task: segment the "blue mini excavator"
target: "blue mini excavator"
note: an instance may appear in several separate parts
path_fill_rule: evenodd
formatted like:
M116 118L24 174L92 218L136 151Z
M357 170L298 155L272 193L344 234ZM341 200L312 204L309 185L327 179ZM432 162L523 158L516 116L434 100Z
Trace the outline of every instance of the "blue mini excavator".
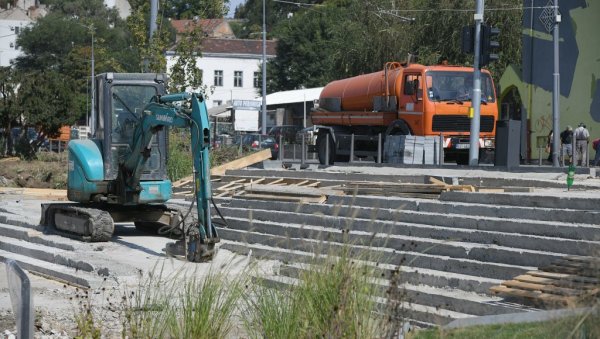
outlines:
M74 203L55 203L42 205L42 224L63 235L91 242L110 241L114 231L114 222L134 222L137 229L170 231L184 238L167 246L167 254L186 257L189 261L197 262L212 259L215 244L219 241L216 229L211 222L210 206L211 198L209 150L210 146L210 132L208 115L202 95L185 93L165 94L166 76L162 74L132 73L106 73L97 75L94 108L90 123L92 132L88 140L70 140L68 147L68 199ZM168 160L167 148L169 127L189 128L191 135L191 147L194 170L195 203L197 208L197 220L190 222L191 205L187 213L179 208L166 205L172 194L172 183L167 177L166 164Z

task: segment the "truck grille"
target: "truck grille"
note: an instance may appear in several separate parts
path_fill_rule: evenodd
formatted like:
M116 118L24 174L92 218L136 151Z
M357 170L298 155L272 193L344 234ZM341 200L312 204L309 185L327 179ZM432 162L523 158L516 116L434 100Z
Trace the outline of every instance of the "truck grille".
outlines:
M434 115L432 123L432 131L437 132L470 132L470 119L468 116L446 115ZM480 132L492 132L494 128L494 116L481 116L480 123Z

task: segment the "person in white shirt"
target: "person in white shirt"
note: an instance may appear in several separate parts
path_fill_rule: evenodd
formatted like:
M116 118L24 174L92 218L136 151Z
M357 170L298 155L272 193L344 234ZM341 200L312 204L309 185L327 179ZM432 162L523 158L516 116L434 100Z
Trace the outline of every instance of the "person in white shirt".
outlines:
M588 166L588 144L590 135L584 123L580 123L578 127L575 130L573 134L575 141L574 160L574 164L578 165L579 160L581 160L580 166Z

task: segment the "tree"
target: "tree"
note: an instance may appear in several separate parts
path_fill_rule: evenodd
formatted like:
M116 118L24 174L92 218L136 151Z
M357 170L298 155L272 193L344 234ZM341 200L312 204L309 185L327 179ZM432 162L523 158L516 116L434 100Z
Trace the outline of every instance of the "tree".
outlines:
M167 18L157 16L157 30L150 41L149 37L150 7L149 1L139 0L131 0L130 4L132 8L132 13L127 19L127 25L132 35L132 45L139 54L138 71L146 69L151 72L164 72L166 69L166 61L164 53L174 40L174 32Z
M227 14L229 6L229 0L208 0L200 1L198 0L191 2L187 0L166 0L164 6L164 16L169 18L180 19L191 19L202 16L209 19L218 18L222 18Z
M62 74L55 70L46 70L44 71L35 71L22 77L20 83L17 102L19 107L19 112L27 123L28 126L38 126L41 131L50 136L55 135L61 126L74 124L80 115L73 113L77 107L76 104L76 98L73 94L76 90L77 84L71 81L71 78Z
M322 5L306 7L294 12L293 17L279 20L271 33L278 41L278 50L276 58L270 61L267 68L269 75L269 91L286 90L302 87L322 86L333 80L381 70L386 61L406 61L409 53L416 57L414 61L425 64L436 64L444 61L457 65L472 65L472 56L460 53L460 34L462 27L473 22L474 2L464 0L327 0ZM485 14L486 23L502 29L500 60L489 67L497 80L509 64L520 64L521 11L520 0L501 1L491 0L485 3L488 9ZM256 6L259 1L249 0L245 6ZM238 13L246 12L248 7L243 7ZM248 26L257 19L248 19Z
M4 138L0 138L2 142L0 145L0 154L3 155L10 154L12 149L11 133L10 132L13 125L18 118L19 114L19 108L17 100L17 90L19 82L18 76L13 68L9 67L0 67L0 129L4 130L2 134Z
M195 25L192 29L180 35L180 37L175 48L176 57L176 61L170 70L170 79L169 86L171 91L178 92L193 90L199 91L208 97L209 88L202 82L203 76L202 72L196 65L197 58L202 56L200 48L203 34L201 25ZM212 89L209 90L212 94Z
M67 105L68 115L64 123L76 121L86 116L86 111L90 110L89 97L92 51L92 36L94 40L95 73L117 71L117 72L137 70L137 50L130 48L132 39L124 21L120 19L116 10L107 8L101 0L75 0L65 1L51 0L47 2L50 7L50 13L22 31L17 40L24 54L16 59L15 66L18 72L32 75L23 80L46 79L52 82L63 82L70 85L65 91L61 91L60 98ZM47 133L52 134L57 132L60 127L55 124L50 115L42 114L47 121L42 121L32 114L37 110L33 106L29 106L26 123L30 124L35 121L44 127ZM35 99L47 103L56 101L57 97L46 88L59 89L57 84L40 84L42 88L37 92L33 88L21 87L25 94L34 92L38 95L49 95ZM21 88L18 95L21 97Z

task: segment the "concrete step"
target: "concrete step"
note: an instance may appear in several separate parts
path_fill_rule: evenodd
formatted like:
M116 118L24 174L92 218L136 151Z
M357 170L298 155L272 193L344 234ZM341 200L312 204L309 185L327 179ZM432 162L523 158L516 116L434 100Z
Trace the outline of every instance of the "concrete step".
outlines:
M460 319L473 317L473 315L425 305L415 302L401 301L398 306L398 316L406 319L410 321L415 321L424 324L429 327L437 325L444 325L456 319ZM281 276L263 278L262 283L266 286L276 288L287 288L293 285L298 284L298 280L293 278ZM387 301L385 298L380 297L375 299L376 307L383 309L388 308Z
M27 241L33 243L45 245L69 251L74 251L76 247L71 240L60 237L55 235L45 234L34 229L10 224L0 223L0 234L3 236Z
M368 210L363 209L362 213L348 213L353 217L346 217L347 213L339 216L330 216L322 212L333 212L334 206L310 205L299 206L288 203L264 204L252 204L252 212L245 208L233 208L226 205L221 205L221 210L231 217L247 218L251 216L253 220L272 221L283 223L297 223L300 219L304 225L319 226L340 229L348 229L356 231L384 233L383 234L445 240L450 239L457 241L484 244L539 251L545 251L550 248L555 252L574 255L587 255L600 252L600 241L575 240L553 237L524 235L519 233L510 233L482 230L475 228L464 229L460 228L454 228L452 222L447 222L449 217L458 223L466 219L460 216L413 212L409 212L408 219L405 212L399 219L404 222L390 221L382 221L378 218L364 219L357 216L357 214L367 214ZM504 221L504 226L509 223L515 223L512 227L517 228L522 225L516 220ZM426 225L406 222L406 219L416 220L426 222ZM473 223L483 223L483 219L473 219ZM273 207L276 211L260 209L258 207L264 208ZM429 226L434 223L443 226ZM231 202L233 206L241 205Z
M107 284L107 280L100 276L92 273L86 272L69 267L34 258L29 256L7 251L0 249L0 259L4 260L9 259L13 259L18 263L20 267L26 270L43 276L48 278L80 287L89 288L95 288Z
M230 227L238 230L279 236L287 238L304 239L342 243L346 242L354 246L376 247L399 251L407 251L449 257L455 259L466 259L484 262L489 262L536 267L548 265L552 262L565 256L565 254L552 252L530 250L494 245L424 238L383 233L378 233L374 231L358 231L350 229L337 229L326 227L276 222L234 217L230 215L228 221ZM302 217L298 215L298 222L302 221Z
M412 223L453 228L511 233L548 237L554 237L578 240L590 240L597 241L600 228L597 223L589 224L577 222L578 214L570 214L572 219L564 222L533 220L529 219L538 215L529 211L522 211L519 218L509 219L501 217L485 216L472 216L457 214L446 211L420 211L421 206L428 206L427 203L411 201L394 198L370 197L357 197L353 199L341 197L329 197L330 203L324 204L300 204L287 202L257 201L249 201L241 199L220 200L223 206L251 209L260 209L316 215L349 217L375 220ZM541 215L548 211L540 211ZM431 202L430 207L437 203ZM413 210L403 210L408 208ZM477 206L472 207L476 210Z
M447 256L430 254L426 252L417 252L409 250L398 250L382 247L372 247L362 246L351 244L353 255L369 257L373 261L394 265L404 265L408 266L489 278L496 279L509 279L530 270L534 270L537 267L481 261L465 258L455 258ZM220 228L220 238L241 243L264 245L309 253L335 253L343 248L343 244L334 242L270 234L253 231L228 228Z
M509 305L502 303L502 298L487 295L483 295L458 289L429 286L421 283L415 284L404 282L404 278L401 274L397 279L399 284L397 295L401 296L402 300L411 303L415 303L440 309L445 309L472 315L487 315L511 313L522 311L522 309L511 307ZM281 275L297 279L302 271L309 269L309 265L295 264L297 265L285 265L280 268ZM379 297L386 298L389 291L389 280L374 278L372 282L377 291Z
M47 245L33 243L25 240L21 240L4 236L0 236L0 250L30 257L38 260L71 268L87 272L91 272L96 269L90 263L76 259L76 253Z
M413 199L393 197L359 196L354 197L346 196L329 196L327 203L333 205L345 205L355 207L386 209L400 212L409 211L427 212L445 214L457 214L466 216L491 217L503 219L513 219L558 222L571 224L573 223L580 224L597 225L600 218L600 212L596 210L583 210L568 209L558 205L550 208L538 207L529 207L518 205L495 205L475 200L471 202L460 202L449 200Z
M30 216L29 217L13 213L8 211L9 210L5 207L0 209L0 224L8 224L25 228L33 229L38 231L43 232L45 227L39 224L39 216L34 218Z
M498 205L521 206L529 207L552 208L579 210L597 211L600 204L600 198L596 197L578 197L566 196L546 195L542 193L492 193L462 192L453 191L449 192L443 192L440 196L440 200L457 202Z
M310 171L290 171L259 169L245 169L240 170L228 170L225 174L229 176L250 177L258 178L265 177L308 179L320 180L324 185L328 185L332 183L346 183L352 181L365 181L367 177L369 181L397 182L408 183L429 183L429 179L430 175L422 174L399 174L393 175L368 173L370 174L327 171L316 170ZM459 184L489 187L527 187L550 188L566 188L566 183L563 181L530 178L526 179L513 177L514 178L501 178L489 176L482 176L470 175L467 177L460 177L465 174L457 171L455 175L449 175L448 178L456 178ZM545 169L541 168L535 169L530 168L523 170L527 172L545 170L541 173L555 173L558 175L565 174L564 169ZM382 164L380 165L369 163L368 166L373 168L378 167L399 167L406 168L406 164L395 166L391 164ZM427 173L428 169L441 169L437 166L421 166L423 173ZM574 183L573 189L590 187L586 184ZM457 168L453 166L442 167L451 171ZM582 168L576 168L583 174L587 170ZM480 171L488 168L480 167ZM360 166L354 162L353 166ZM489 167L493 171L497 169ZM401 168L396 172L402 172ZM226 181L228 177L224 177ZM589 175L589 168L587 172Z
M390 265L380 262L376 263L368 262L373 266L377 267L380 271L382 277L388 279L399 271L403 282L414 284L422 284L435 287L458 289L469 291L480 294L488 294L490 287L500 284L503 280L482 277L478 277L444 271L440 271L416 267ZM222 240L226 247L230 247L240 254L247 255L249 251L253 251L254 255L267 259L280 260L284 262L282 270L287 264L291 265L297 263L306 263L310 262L312 257L310 253L305 252L288 250L276 247L272 247L259 244L244 244L228 240Z

